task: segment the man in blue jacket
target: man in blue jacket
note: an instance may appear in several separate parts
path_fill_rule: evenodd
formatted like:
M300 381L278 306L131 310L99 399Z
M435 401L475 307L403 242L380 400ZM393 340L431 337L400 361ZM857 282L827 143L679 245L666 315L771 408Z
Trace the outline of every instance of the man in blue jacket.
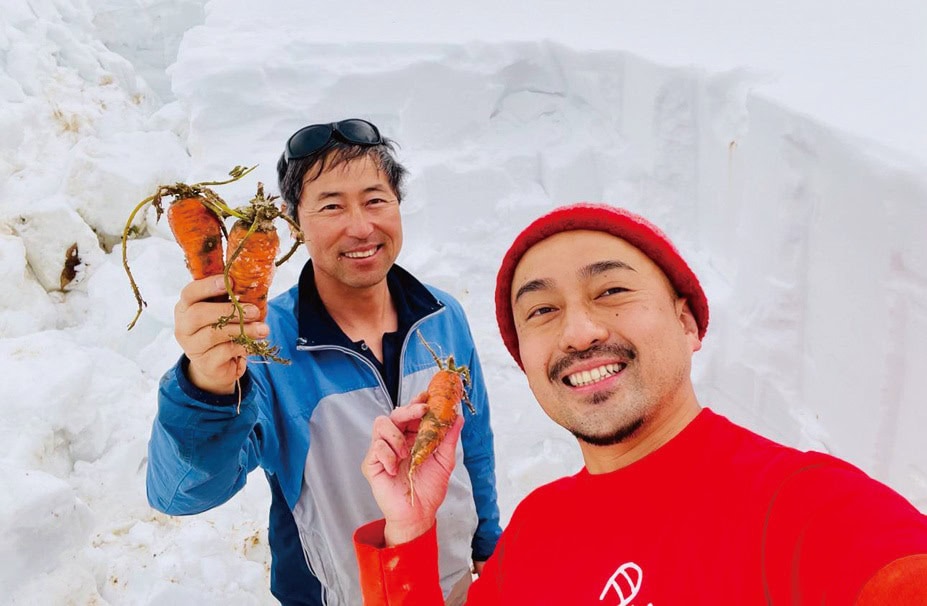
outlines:
M221 275L191 282L182 291L175 312L175 337L186 355L161 380L158 411L149 446L148 497L152 507L173 515L195 514L224 503L242 488L250 471L262 466L271 488L269 539L272 553L271 590L283 604L361 605L361 598L352 540L352 530L380 514L360 470L373 420L422 393L438 367L419 335L440 353L468 366L472 380L467 393L477 412L467 418L458 454L465 463L452 478L448 497L438 517L442 586L449 603L462 603L471 577L471 560L477 573L493 550L500 533L495 484L493 444L486 390L480 365L464 310L449 294L421 283L394 262L402 246L400 206L405 169L395 160L393 144L365 119L306 126L291 136L278 163L279 187L288 209L302 230L311 257L295 286L271 301L266 320L260 320L256 309L248 305L246 333L254 339L268 338L292 364L248 364L245 350L230 341L240 327L212 328L217 318L230 312L230 304L209 301L225 292Z

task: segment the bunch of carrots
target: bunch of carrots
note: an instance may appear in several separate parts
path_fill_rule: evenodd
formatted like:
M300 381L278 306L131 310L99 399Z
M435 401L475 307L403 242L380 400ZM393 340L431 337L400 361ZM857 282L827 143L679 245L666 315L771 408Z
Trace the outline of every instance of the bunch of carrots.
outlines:
M438 447L457 418L459 403L463 400L466 404L470 413L475 415L476 411L466 394L465 387L470 384L470 375L468 367L464 365L457 366L452 355L445 360L440 359L421 334L417 332L420 340L432 356L440 370L430 380L427 390L428 397L426 402L427 410L419 425L411 452L411 459L408 473L411 502L414 506L414 492L413 473Z
M234 305L230 315L220 317L214 326L218 328L237 320L242 331L232 340L244 347L247 352L276 362L290 363L277 355L280 349L264 341L256 341L245 335L243 303L258 307L260 321L266 317L268 293L276 268L292 256L302 242L302 236L298 225L274 204L275 196L264 196L263 184L258 183L256 196L246 206L233 209L209 187L238 181L257 167L236 166L229 174L229 180L188 184L159 185L157 192L138 203L129 216L122 237L123 264L138 304L138 311L127 328L133 328L146 304L131 273L127 258L127 244L135 216L150 203L156 210L158 220L164 212L163 198L171 198L167 210L168 222L174 236L184 253L186 264L194 280L223 273L228 299ZM279 247L279 237L272 221L281 217L291 226L294 237L293 248L279 260L275 260ZM227 230L224 221L229 218L236 218L231 230Z

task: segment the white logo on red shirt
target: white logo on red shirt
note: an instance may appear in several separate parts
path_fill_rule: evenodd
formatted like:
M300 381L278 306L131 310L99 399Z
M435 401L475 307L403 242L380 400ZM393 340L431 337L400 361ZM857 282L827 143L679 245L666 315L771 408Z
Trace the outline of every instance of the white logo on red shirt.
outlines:
M636 564L631 561L620 566L609 579L602 591L599 600L604 601L611 591L616 594L620 601L617 606L631 606L634 599L638 594L642 585L643 575L642 569ZM651 603L646 606L653 606Z

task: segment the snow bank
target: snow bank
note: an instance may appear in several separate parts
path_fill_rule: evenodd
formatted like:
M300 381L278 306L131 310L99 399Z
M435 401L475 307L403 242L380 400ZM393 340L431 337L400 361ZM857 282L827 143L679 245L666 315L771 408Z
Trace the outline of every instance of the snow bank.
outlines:
M15 603L268 603L267 487L257 473L242 494L221 508L190 518L168 518L147 508L144 491L146 446L159 377L180 355L171 333L175 294L188 280L181 255L163 222L144 212L126 254L148 305L133 331L124 330L137 306L124 275L118 239L131 208L161 183L216 179L236 165L259 165L254 174L220 192L235 206L251 197L258 179L275 190L274 166L286 136L306 123L359 115L373 120L397 142L412 174L404 207L406 241L400 262L416 274L459 297L470 317L492 397L502 517L531 489L582 465L575 440L544 417L498 338L492 306L493 281L500 256L520 227L554 205L579 200L608 201L645 214L671 233L704 282L712 308L712 323L694 368L701 402L774 439L842 456L895 488L927 512L927 461L916 430L927 422L924 406L927 324L927 177L911 154L856 137L755 93L770 74L754 67L719 69L664 64L634 53L635 45L580 40L577 29L566 42L532 41L531 26L519 36L492 29L483 42L428 34L427 24L404 21L411 5L401 1L395 20L376 23L377 12L363 14L372 43L340 43L337 28L322 36L317 14L291 2L258 7L236 0L116 3L106 0L12 0L0 22L0 254L8 288L0 293L0 345L4 382L0 437L7 446L0 458L0 529L6 530L0 585ZM294 282L305 253L279 270L272 291L279 292ZM64 287L69 249L76 242L81 261Z

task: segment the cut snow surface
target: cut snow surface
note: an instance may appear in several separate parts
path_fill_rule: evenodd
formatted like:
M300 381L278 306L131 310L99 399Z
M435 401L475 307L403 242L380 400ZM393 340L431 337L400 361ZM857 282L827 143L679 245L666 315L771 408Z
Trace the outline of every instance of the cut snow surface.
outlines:
M405 244L399 263L460 299L470 317L491 397L503 522L528 490L582 466L575 440L545 417L498 337L492 305L493 280L502 254L520 228L552 206L579 200L607 201L641 212L667 230L702 278L713 312L704 347L694 358L700 402L773 439L842 456L927 510L926 406L927 330L927 82L926 4L909 0L883 5L817 1L803 3L539 1L527 8L478 0L452 6L402 0L382 6L351 0L314 8L295 1L6 0L0 20L0 272L0 355L3 387L0 402L0 530L4 531L0 591L15 604L268 604L267 485L259 472L229 504L197 516L174 519L152 511L145 498L146 448L159 377L181 354L172 336L173 306L189 275L168 228L143 212L125 253L148 306L133 331L125 331L137 308L124 271L119 239L131 209L160 184L219 179L235 165L259 165L251 176L220 191L235 206L253 196L258 179L276 194L275 163L287 135L303 124L356 116L370 118L401 145L400 156L412 173L403 207ZM273 294L295 282L305 253L279 269Z

